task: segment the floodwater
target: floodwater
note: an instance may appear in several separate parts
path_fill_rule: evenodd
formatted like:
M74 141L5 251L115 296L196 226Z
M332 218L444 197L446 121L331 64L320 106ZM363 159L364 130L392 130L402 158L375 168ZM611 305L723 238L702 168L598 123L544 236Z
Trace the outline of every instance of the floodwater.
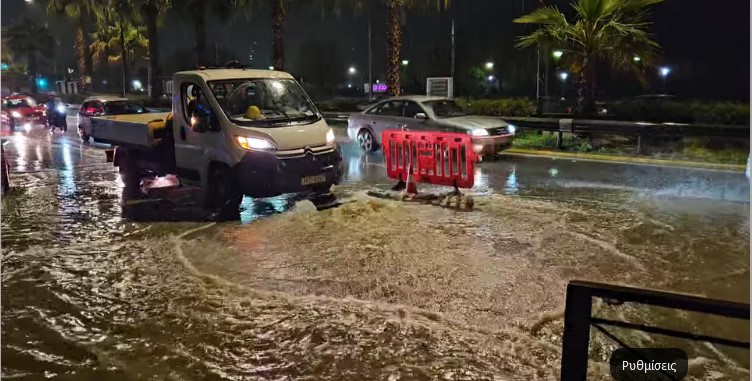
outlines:
M478 165L473 195L476 207L474 212L370 198L363 190L389 187L380 155L364 155L347 142L343 145L346 181L336 189L344 205L318 213L310 203L291 197L244 201L240 222L205 223L193 211L189 197L134 204L122 199L122 184L99 146L81 146L71 130L65 137L38 130L14 135L8 145L15 190L2 199L2 377L18 379L99 380L363 380L507 380L558 379L565 286L571 278L690 293L749 303L749 183L742 173L719 172L511 157ZM596 306L595 315L639 320L748 342L749 323L631 305ZM691 353L694 379L749 379L748 353L700 343L675 343ZM593 333L591 379L608 379L604 366L615 343ZM628 344L645 346L673 343L669 339L615 330Z

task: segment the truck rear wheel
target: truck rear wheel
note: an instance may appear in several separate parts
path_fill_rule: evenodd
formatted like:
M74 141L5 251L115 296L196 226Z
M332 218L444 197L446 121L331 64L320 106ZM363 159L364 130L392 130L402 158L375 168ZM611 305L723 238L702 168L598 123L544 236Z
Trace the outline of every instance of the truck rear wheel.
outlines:
M124 149L118 148L115 154L118 158L118 167L121 178L124 184L124 192L127 198L136 198L140 192L141 175L137 160L133 157Z
M242 199L242 195L236 178L233 174L231 169L224 165L215 165L211 170L204 205L209 208L218 209L222 213L238 213Z

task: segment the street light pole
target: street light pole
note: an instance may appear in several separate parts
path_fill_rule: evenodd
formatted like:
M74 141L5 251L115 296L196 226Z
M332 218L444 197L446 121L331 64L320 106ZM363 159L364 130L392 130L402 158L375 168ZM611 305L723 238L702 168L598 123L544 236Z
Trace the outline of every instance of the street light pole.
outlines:
M537 50L537 62L536 81L536 101L540 101L540 47L538 47Z
M451 64L450 77L454 78L455 74L456 57L455 56L455 19L453 14L452 18L451 31Z
M369 90L368 88L369 97L369 101L373 101L373 94L372 71L372 28L371 13L371 9L369 5L368 22L368 82Z

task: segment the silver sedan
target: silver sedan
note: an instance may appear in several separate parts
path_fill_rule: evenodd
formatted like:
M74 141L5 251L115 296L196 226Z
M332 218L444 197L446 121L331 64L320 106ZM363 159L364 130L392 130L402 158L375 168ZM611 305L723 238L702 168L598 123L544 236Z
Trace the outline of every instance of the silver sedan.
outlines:
M374 104L362 112L351 116L348 120L348 134L351 139L356 141L361 148L366 151L375 151L381 144L382 131L387 130L457 132L471 134L475 152L482 155L493 155L511 146L516 128L512 125L498 118L469 115L451 99L423 96L402 96L387 99Z

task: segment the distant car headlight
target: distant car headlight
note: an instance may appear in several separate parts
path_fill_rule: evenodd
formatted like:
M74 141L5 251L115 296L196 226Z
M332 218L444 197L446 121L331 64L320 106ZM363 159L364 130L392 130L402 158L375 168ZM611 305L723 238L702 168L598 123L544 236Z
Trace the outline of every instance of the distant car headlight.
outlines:
M65 113L66 111L66 107L63 105L58 105L57 104L56 109L59 113Z
M335 136L334 131L330 128L329 128L326 134L326 141L328 145L331 144L333 144L335 141Z
M509 124L507 127L507 131L511 134L515 134L516 132L516 126Z
M489 136L489 132L487 130L483 129L473 129L475 130L471 130L470 133L471 135L476 137Z
M17 111L12 111L11 114L12 117L15 118L20 118L22 117L21 113L20 113Z
M273 149L274 145L269 141L265 139L256 138L250 137L236 136L236 140L240 147L247 150L266 150Z

